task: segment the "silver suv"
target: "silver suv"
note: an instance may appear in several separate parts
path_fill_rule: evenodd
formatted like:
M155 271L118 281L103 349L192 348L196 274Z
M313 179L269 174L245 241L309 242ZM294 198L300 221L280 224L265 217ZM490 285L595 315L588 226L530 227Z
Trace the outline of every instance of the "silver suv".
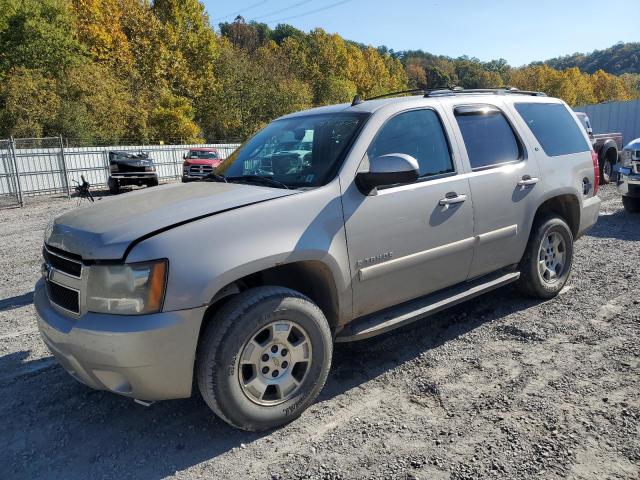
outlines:
M597 221L599 208L597 159L576 117L562 101L536 93L507 90L444 90L408 97L387 98L319 108L284 116L264 128L215 169L206 182L167 185L106 200L59 216L45 232L43 276L34 289L42 339L70 375L89 386L146 401L190 397L194 378L206 403L227 423L246 430L264 430L296 419L314 400L324 385L330 368L333 343L363 339L397 328L493 289L516 281L525 293L547 300L563 289L571 270L575 240Z

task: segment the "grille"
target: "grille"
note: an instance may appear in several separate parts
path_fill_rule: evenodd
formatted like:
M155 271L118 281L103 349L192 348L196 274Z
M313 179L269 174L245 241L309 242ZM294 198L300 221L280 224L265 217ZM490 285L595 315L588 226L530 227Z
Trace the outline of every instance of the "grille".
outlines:
M81 277L82 266L81 259L75 255L60 251L51 247L45 247L43 250L43 255L45 262L54 268L69 275L79 278ZM78 259L68 258L72 256L72 255Z
M119 163L117 164L118 168L117 172L120 173L138 173L145 172L146 170L146 166L139 166L131 164L125 163Z
M189 168L189 175L198 176L202 175L203 176L210 174L213 170L213 167L209 165L191 165Z
M56 283L49 281L46 282L48 295L51 302L66 310L75 313L79 313L79 295L77 291L65 287Z

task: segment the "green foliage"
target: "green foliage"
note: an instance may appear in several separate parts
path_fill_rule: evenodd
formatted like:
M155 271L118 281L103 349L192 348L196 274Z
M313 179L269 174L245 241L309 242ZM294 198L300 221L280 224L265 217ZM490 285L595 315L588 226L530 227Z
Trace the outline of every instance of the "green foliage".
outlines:
M156 104L150 113L149 120L149 128L152 139L158 141L167 142L165 141L182 143L193 142L202 142L201 133L198 126L194 121L194 110L188 99L175 95L168 91L162 91Z
M37 70L28 69L23 67L16 67L6 77L0 88L0 94L2 109L0 113L0 134L4 137L11 135L19 137L37 137L49 134L55 123L62 101L57 92L57 81L47 77Z
M578 67L581 71L593 74L600 70L616 75L620 75L624 73L640 74L640 42L625 43L621 42L609 48L602 50L596 50L587 54L577 53L548 60L544 63L558 70L563 70L574 67Z
M48 74L54 76L71 66L79 64L83 60L84 49L77 39L73 18L69 4L64 0L19 0L9 1L5 0L5 9L0 14L2 18L0 22L0 69L4 72L15 67L22 67L30 69L41 69Z

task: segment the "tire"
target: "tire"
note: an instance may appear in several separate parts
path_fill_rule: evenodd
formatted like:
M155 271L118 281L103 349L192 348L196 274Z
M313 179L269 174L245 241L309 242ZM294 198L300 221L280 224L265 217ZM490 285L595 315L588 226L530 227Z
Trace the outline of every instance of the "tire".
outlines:
M115 180L109 179L108 184L109 191L111 195L116 195L120 193L120 187L119 182Z
M549 299L554 297L560 292L567 282L570 276L573 258L573 234L565 221L557 216L547 216L534 223L526 249L525 253L519 265L521 275L518 285L520 290L527 295L542 299ZM544 242L551 238L560 240L561 244L554 246L547 244L549 248L545 251L542 247ZM552 253L548 253L550 249Z
M618 154L616 150L610 147L606 152L605 151L600 159L599 157L600 184L602 185L612 183L614 174L613 168L618 159Z
M613 173L613 165L606 157L601 160L600 165L600 184L603 185L609 184L611 181Z
M158 179L155 179L151 181L146 185L149 187L155 187L159 185L159 183Z
M296 419L314 401L324 385L330 369L333 345L331 332L324 314L309 298L291 289L280 287L257 287L236 295L216 313L201 336L196 359L196 376L199 389L207 405L224 421L237 428L249 431L260 431L283 425ZM272 382L281 382L283 387L267 386L263 395L261 385ZM294 362L294 350L299 359L306 355L307 360ZM274 340L273 331L288 332L281 333L278 340ZM294 389L291 378L298 382ZM285 365L284 359L290 359L290 364ZM292 345L290 352L284 347ZM271 376L282 375L274 380Z
M626 211L630 213L640 213L640 198L629 197L627 196L622 196L622 200L623 206Z

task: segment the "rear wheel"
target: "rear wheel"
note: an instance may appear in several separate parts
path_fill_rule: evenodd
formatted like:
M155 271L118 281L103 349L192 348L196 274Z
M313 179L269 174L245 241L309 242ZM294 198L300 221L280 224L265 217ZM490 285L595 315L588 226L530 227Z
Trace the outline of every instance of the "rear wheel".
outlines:
M623 196L622 199L623 206L626 211L630 213L640 213L640 198L629 197L627 196Z
M535 223L524 255L520 265L521 277L519 283L520 290L531 296L544 299L548 299L557 295L567 282L571 271L573 256L573 235L567 224L562 218L555 216L549 216Z
M294 420L313 402L325 383L330 367L332 351L332 338L328 323L321 310L307 297L290 289L279 287L259 287L241 293L233 298L212 318L199 343L196 371L198 386L205 401L216 414L231 425L244 430L257 431L279 426Z

